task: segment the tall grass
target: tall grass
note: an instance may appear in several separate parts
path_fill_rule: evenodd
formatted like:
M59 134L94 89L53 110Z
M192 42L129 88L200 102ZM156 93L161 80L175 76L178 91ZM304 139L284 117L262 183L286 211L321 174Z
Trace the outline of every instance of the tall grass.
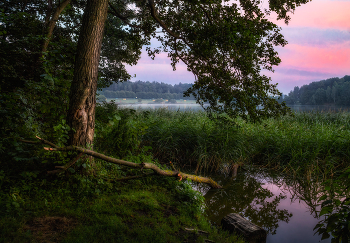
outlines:
M105 108L101 107L98 109L107 109L100 114L109 114L103 118L98 116L97 129L96 148L120 157L125 157L128 152L137 153L151 150L153 157L164 163L173 162L177 167L182 168L209 171L216 171L235 164L242 165L257 165L309 176L313 174L331 175L337 171L347 167L350 161L350 112L319 112L297 113L292 116L287 116L275 119L268 119L258 123L250 123L238 118L231 122L226 122L209 119L204 111L173 111L165 109L149 110L140 110L120 109L115 105L105 104Z
M210 171L219 169L225 164L250 164L270 167L295 173L332 175L336 170L348 166L350 159L350 113L343 112L337 113L325 113L319 112L297 113L293 116L287 116L276 119L268 119L259 124L247 122L237 118L234 125L208 119L205 113L189 111L182 112L160 109L144 112L143 120L148 124L148 129L142 137L142 144L151 146L155 157L165 163L171 161L182 167L193 167Z

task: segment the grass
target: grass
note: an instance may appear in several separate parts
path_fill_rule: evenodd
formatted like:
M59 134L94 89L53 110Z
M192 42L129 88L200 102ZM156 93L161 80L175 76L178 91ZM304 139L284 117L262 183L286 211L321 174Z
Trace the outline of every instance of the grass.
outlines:
M261 123L252 123L237 119L232 123L218 122L208 119L204 112L193 112L189 111L179 112L159 109L145 113L144 119L148 127L147 132L142 136L143 144L151 146L156 158L165 163L170 161L175 162L181 167L189 167L207 170L216 170L221 168L223 164L232 163L256 165L273 168L290 173L308 175L315 174L329 176L339 169L343 169L348 166L350 159L350 112L330 113L313 112L309 113L296 113L292 116L266 120Z
M40 189L26 191L24 184L18 183L16 187L12 187L10 193L2 193L0 227L0 242L145 242L204 242L206 238L218 242L243 242L236 237L212 227L203 215L202 208L203 197L196 192L187 184L178 182L171 178L151 177L140 180L135 180L128 182L106 182L93 178L82 178L77 181L78 175L66 182L58 181L44 182ZM197 235L186 230L187 228L206 231L210 235L206 236ZM32 189L38 186L38 180L26 181ZM82 183L86 186L78 188ZM75 188L71 185L79 185ZM89 182L82 182L83 179Z

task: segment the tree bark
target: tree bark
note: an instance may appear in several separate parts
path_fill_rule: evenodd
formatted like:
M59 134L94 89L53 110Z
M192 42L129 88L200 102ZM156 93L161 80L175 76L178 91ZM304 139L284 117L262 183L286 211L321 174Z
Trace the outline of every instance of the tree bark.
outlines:
M74 130L71 130L70 135L69 144L79 146L92 146L94 136L95 116L96 96L98 73L98 67L105 23L107 16L108 4L108 0L88 0L86 8L84 12L82 24L77 47L77 51L75 59L74 76L71 86L70 95L70 101L67 119L67 123Z

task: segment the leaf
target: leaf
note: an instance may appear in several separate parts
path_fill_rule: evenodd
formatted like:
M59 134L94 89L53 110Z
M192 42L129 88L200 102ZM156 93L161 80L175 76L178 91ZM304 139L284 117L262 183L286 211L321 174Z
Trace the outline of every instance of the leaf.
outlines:
M75 170L74 169L70 167L69 169L68 167L68 171L71 173L75 173Z
M327 197L327 195L325 194L319 198L318 202L319 202L326 199Z
M320 212L319 216L323 216L322 215L330 213L332 210L332 208L327 206L328 207L323 207Z
M325 224L321 223L320 223L316 224L316 225L313 229L313 230L317 230L316 229L321 227Z
M332 204L333 200L327 200L323 202L322 203L322 207L324 207L328 205Z
M324 232L322 235L321 241L322 240L327 239L331 236L330 235L328 232Z

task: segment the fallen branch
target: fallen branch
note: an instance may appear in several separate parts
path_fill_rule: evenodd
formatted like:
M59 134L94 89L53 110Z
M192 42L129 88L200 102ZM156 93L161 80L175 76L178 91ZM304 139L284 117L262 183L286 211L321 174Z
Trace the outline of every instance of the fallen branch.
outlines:
M39 143L47 144L55 148L59 148L58 146L52 143L37 136L35 137L37 138L41 141L31 141L20 139L18 140L25 143L36 144L41 144Z
M110 163L127 166L129 167L140 168L141 170L146 169L151 169L156 173L160 175L174 177L179 177L180 180L190 179L190 180L210 185L213 188L222 188L220 185L210 178L192 175L177 171L165 170L161 169L154 164L150 163L142 163L140 164L128 161L113 158L97 152L80 147L76 146L59 147L41 138L37 137L43 143L48 144L52 146L51 148L44 147L45 150L52 151L75 151L89 155L103 160Z

